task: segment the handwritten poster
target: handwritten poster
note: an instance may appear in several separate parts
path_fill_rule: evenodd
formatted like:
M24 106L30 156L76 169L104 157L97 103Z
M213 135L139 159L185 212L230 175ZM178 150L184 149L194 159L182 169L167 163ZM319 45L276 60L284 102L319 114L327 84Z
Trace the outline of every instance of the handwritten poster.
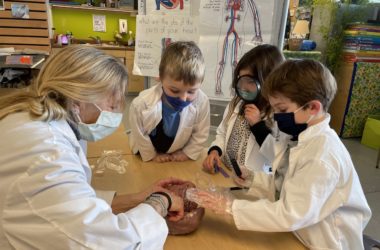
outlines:
M168 15L138 15L136 21L136 30L138 30L136 37L135 55L133 71L133 74L155 77L159 75L158 70L162 52L169 43L175 41L192 41L197 42L199 37L198 32L198 19L190 16Z

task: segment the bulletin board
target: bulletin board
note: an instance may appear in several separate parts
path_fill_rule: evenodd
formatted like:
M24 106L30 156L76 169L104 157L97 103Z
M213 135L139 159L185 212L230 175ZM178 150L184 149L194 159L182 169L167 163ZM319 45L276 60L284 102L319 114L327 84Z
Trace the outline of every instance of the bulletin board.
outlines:
M202 89L211 99L228 101L232 98L231 86L233 70L242 55L259 44L266 43L272 44L282 48L289 0L178 0L157 0L153 1L139 0L138 5L138 15L136 19L136 42L133 74L152 77L158 77L158 69L162 52L168 44L174 41L191 40L197 43L201 50L205 59L206 67L205 79L202 85Z

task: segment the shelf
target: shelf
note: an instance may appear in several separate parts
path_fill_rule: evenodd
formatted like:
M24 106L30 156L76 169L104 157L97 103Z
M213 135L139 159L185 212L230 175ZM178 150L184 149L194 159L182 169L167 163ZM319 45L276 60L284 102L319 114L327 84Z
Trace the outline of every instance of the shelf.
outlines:
M91 11L104 12L123 13L127 13L131 15L132 16L136 16L137 14L137 10L125 9L116 8L96 7L91 6L73 5L55 4L51 4L52 9L53 8L62 9L73 9Z

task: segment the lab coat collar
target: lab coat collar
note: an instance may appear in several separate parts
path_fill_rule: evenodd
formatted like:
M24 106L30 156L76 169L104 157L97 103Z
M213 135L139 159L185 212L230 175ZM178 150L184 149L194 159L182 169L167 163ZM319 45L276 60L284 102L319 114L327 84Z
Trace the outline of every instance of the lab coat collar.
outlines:
M244 104L242 100L240 100L237 104L234 109L234 113L239 114L243 104Z
M329 126L330 118L330 114L326 113L325 116L324 120L316 124L309 127L299 135L298 141L298 145L302 144L304 142L322 133L331 127Z
M68 124L74 133L76 138L77 138L78 142L81 138L80 137L80 133L78 129L76 124L74 122L69 119L66 120Z
M75 133L72 128L66 120L57 120L55 121L51 121L50 120L49 125L53 127L62 133L66 139L67 138L71 143L71 144L76 145L78 144L78 141L76 136Z

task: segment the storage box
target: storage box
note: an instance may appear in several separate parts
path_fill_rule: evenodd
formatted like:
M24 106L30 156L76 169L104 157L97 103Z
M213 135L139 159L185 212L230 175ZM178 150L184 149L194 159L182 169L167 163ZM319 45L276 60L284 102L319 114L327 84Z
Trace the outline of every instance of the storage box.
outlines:
M288 44L289 50L294 51L298 51L300 50L303 39L293 38L291 38L288 40Z
M380 147L380 115L372 115L367 118L365 125L361 142L362 144L375 149L379 149Z

